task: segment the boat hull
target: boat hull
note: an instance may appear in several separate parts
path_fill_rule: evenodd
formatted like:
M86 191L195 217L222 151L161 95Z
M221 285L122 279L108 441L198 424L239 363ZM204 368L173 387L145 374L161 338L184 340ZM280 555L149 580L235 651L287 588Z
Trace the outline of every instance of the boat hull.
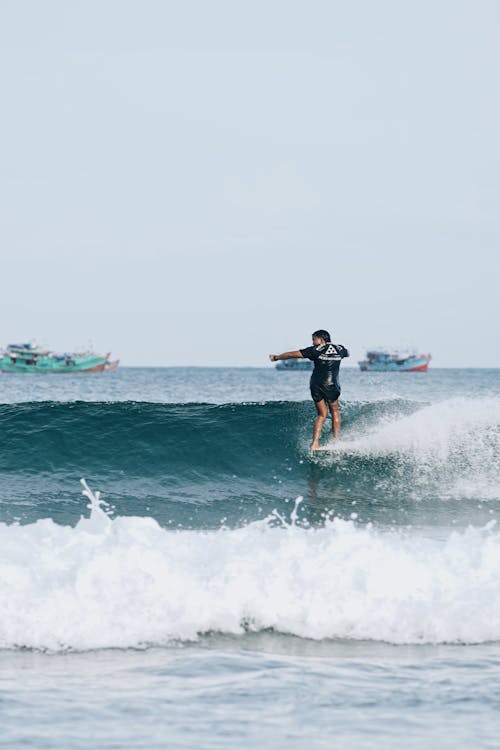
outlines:
M108 362L108 356L91 356L73 357L70 361L53 359L40 360L35 364L31 364L18 360L14 364L9 356L0 358L0 371L6 373L12 373L53 374L97 373L106 371L108 364L115 365L108 369L116 369L117 364Z
M390 362L374 362L364 361L359 363L361 371L370 372L427 372L431 358L428 354L427 356L413 357L401 362L394 361Z

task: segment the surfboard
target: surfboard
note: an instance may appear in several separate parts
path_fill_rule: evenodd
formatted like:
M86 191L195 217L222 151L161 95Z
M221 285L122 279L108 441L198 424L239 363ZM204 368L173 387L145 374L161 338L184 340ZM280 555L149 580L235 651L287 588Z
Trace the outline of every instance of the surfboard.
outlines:
M338 443L333 443L321 446L317 449L310 451L311 454L322 453L333 453L338 451L341 449L341 445L337 442Z

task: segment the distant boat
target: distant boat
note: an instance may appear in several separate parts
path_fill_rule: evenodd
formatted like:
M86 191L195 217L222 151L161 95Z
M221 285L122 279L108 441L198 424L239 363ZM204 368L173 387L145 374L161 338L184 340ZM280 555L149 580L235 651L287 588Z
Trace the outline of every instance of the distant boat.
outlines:
M60 374L83 373L98 373L115 370L118 366L119 360L109 361L110 354L102 355L93 352L71 353L60 354L37 347L30 343L12 344L7 346L6 350L0 353L0 371L12 373Z
M276 368L278 370L308 371L313 369L313 362L307 359L293 358L291 359L277 361Z
M431 354L418 354L415 352L405 352L382 350L367 351L366 359L358 363L362 371L379 372L427 372L431 358Z

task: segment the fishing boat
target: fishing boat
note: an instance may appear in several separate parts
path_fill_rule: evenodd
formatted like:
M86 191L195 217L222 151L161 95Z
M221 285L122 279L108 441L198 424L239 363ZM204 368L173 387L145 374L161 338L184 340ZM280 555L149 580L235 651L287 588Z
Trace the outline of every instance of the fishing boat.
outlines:
M19 344L9 344L5 350L0 353L0 371L11 373L62 374L81 373L98 373L115 370L118 366L119 360L110 361L110 353L103 355L92 352L68 353L60 354L36 346L30 343L23 343Z
M431 358L431 354L418 354L414 351L405 352L385 350L375 350L367 352L366 359L358 363L362 371L377 372L427 372Z
M293 358L285 360L280 360L276 365L276 370L299 371L308 371L312 370L313 366L313 361L306 359Z

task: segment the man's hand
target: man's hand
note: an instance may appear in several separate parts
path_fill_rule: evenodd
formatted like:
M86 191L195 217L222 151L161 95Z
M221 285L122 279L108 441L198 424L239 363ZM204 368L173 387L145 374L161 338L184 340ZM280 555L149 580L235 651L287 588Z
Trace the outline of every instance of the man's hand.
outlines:
M291 359L302 359L303 357L302 352L299 350L289 351L283 353L279 355L271 354L269 356L270 361L275 362L275 361Z

